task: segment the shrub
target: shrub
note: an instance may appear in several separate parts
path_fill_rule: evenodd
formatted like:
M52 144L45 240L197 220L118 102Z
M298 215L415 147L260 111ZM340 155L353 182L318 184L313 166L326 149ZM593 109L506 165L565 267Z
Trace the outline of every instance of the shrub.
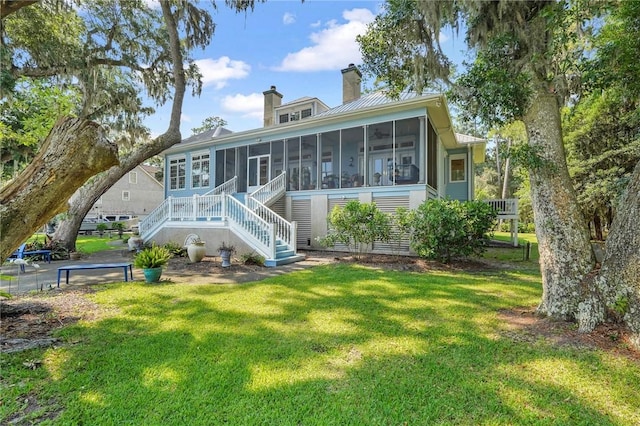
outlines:
M163 247L169 251L173 257L186 257L187 255L187 250L180 244L179 243L171 241L164 244Z
M470 201L462 202L455 200L428 200L420 205L416 211L412 212L412 223L413 231L411 239L411 248L422 257L438 260L447 264L453 257L464 257L474 254L479 254L484 251L487 239L486 235L494 225L496 213L488 204L481 201Z
M265 258L257 253L252 252L250 253L243 253L240 257L240 262L245 265L250 265L265 266Z
M96 226L96 230L97 230L101 237L108 228L108 225L105 223L98 223Z
M33 251L45 249L47 250L51 250L51 260L61 260L68 259L68 252L61 242L57 240L52 240L48 237L46 237L44 242L37 240L31 242L26 245L26 250L31 250ZM36 255L31 255L29 256L31 260L40 261L45 261L45 254L38 254Z
M125 224L122 222L116 222L112 224L112 228L117 231L118 234L120 239L122 239L123 232L125 228Z
M389 241L392 243L391 246L392 250L396 255L400 253L404 241L408 240L412 232L412 212L408 209L404 207L397 207L394 215L390 217L391 223L391 229L389 237Z
M391 222L388 215L379 210L374 203L362 203L356 200L350 200L343 208L336 206L331 212L328 219L329 225L329 233L318 241L325 246L332 247L339 243L344 244L353 255L358 256L366 250L368 245L372 244L375 241L388 242L391 228Z

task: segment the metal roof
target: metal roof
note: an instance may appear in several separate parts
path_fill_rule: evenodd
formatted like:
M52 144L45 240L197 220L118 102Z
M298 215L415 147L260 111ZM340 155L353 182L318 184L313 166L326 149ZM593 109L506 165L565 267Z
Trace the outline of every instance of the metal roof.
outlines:
M183 146L189 144L194 144L199 142L208 141L214 138L233 133L232 131L220 126L215 128L189 137L180 142L180 145Z
M363 95L357 99L330 109L327 111L315 115L315 117L320 117L344 113L378 106L388 104L404 101L420 97L429 97L437 95L431 93L420 95L414 92L402 92L396 100L392 98L380 91Z

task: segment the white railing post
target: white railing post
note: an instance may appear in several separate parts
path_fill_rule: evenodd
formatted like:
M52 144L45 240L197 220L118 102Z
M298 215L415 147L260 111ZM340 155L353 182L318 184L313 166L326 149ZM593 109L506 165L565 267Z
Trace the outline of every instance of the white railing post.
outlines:
M192 220L194 220L194 222L197 218L198 195L196 194L194 194L192 198L193 199L192 204Z
M173 198L174 197L170 196L166 199L169 201L168 204L168 210L169 208L168 215L168 220L172 220L173 218Z
M296 220L291 222L290 233L290 243L294 253L297 253L297 224Z
M271 254L271 259L276 259L276 228L274 224L270 224L269 235L270 235L270 239L269 243Z
M227 200L226 198L227 196L225 192L222 192L221 195L221 215L223 220L226 221L227 221L228 212L227 211Z

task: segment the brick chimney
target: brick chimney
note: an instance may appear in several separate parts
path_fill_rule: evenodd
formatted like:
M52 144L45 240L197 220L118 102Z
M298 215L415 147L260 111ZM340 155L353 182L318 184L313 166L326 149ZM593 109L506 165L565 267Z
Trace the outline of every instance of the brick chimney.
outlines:
M361 85L362 75L358 68L353 64L349 64L349 66L341 71L343 78L343 104L347 103L360 98L361 96Z
M276 86L272 86L269 90L263 92L264 98L264 112L263 117L264 123L264 127L267 127L276 124L275 115L275 109L281 105L283 95L276 91Z

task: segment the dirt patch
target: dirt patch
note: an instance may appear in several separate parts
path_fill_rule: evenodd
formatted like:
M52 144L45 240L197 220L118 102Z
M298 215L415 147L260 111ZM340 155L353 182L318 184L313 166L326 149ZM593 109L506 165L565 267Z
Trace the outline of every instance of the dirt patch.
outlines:
M55 345L58 341L51 337L54 330L77 322L81 320L94 320L98 318L105 312L104 308L87 299L85 295L94 291L90 285L69 290L49 292L17 297L7 300L0 301L0 352L9 353L39 347Z
M81 320L94 320L106 314L105 308L90 301L85 295L94 291L91 286L74 286L73 289L43 293L31 296L22 296L0 302L0 337L0 352L10 352L57 343L51 336L54 330ZM333 252L308 252L305 261L277 268L267 268L256 265L244 265L235 260L231 267L222 269L219 257L205 257L202 262L193 264L186 258L172 259L163 275L164 279L179 282L193 282L201 279L210 282L238 282L257 281L268 277L322 264L335 263L359 263L371 267L402 271L419 272L438 270L476 272L486 272L499 269L500 265L484 261L462 261L446 265L417 258L385 255L368 255L358 258L345 253ZM552 320L536 315L534 308L527 307L502 311L498 314L507 326L501 335L516 341L536 342L542 339L554 345L581 348L597 349L618 354L640 362L640 352L632 349L629 338L629 331L616 324L601 325L593 333L579 333L573 323Z
M576 323L556 320L538 315L533 307L521 307L513 309L499 311L499 318L506 324L506 330L500 334L515 341L533 343L541 340L554 346L582 349L596 349L617 354L640 363L640 351L634 350L630 338L630 331L621 325L609 323L598 326L594 331L587 333L578 332Z

